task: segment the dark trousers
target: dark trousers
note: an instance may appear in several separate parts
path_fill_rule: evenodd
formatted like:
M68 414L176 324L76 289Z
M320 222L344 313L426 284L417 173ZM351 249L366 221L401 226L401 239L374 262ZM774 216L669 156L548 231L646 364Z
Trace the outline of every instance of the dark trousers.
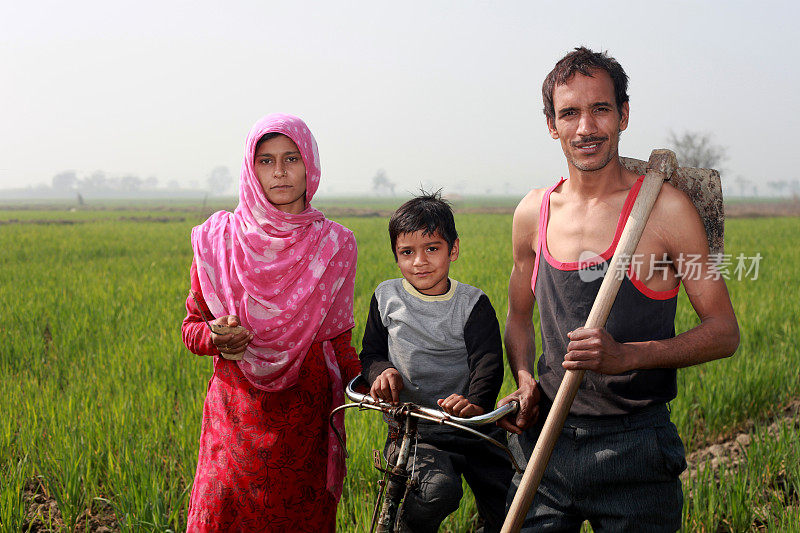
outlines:
M416 454L412 451L408 463L408 471L413 470L414 483L403 504L400 517L401 531L418 533L438 531L441 522L450 514L458 509L462 494L462 474L474 494L479 514L483 520L485 533L500 531L505 515L505 502L513 472L508 456L504 451L477 437L442 426L428 427L421 424L417 441ZM383 454L393 463L400 449L388 440ZM505 431L495 427L486 431L487 435L505 444Z
M686 467L684 448L666 406L659 404L630 415L602 417L581 417L569 416L559 437L539 488L523 524L522 532L578 532L584 520L588 520L596 532L616 531L625 532L672 532L680 530L683 498L679 475ZM526 463L535 445L543 423L544 417L523 435L511 437L509 446L520 464ZM512 500L522 476L516 474L509 492L508 506Z

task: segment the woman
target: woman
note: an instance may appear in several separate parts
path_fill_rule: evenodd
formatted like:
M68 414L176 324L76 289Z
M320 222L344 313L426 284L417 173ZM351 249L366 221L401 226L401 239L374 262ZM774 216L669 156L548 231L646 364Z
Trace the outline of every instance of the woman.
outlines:
M333 531L344 472L344 457L328 424L328 413L343 402L343 383L361 372L357 356L350 344L356 252L354 234L310 206L310 202L319 185L320 167L316 142L302 119L277 113L258 120L248 135L241 174L239 204L233 213L218 212L192 231L194 258L191 270L192 293L186 303L188 313L182 328L184 343L194 354L214 356L214 373L209 383L204 408L198 464L189 505L188 531ZM204 325L202 314L215 317L214 324L244 327L238 334L216 335ZM341 416L336 424L343 430Z

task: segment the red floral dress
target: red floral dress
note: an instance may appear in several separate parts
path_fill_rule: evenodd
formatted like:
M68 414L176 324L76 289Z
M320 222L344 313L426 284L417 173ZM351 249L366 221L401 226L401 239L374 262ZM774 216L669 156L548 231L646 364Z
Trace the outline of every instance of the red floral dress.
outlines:
M328 417L332 404L330 381L321 342L312 345L302 364L297 385L283 391L265 392L252 386L234 362L221 357L211 341L210 332L203 322L194 300L189 296L186 303L188 313L182 324L183 341L191 352L201 355L214 355L214 373L209 382L203 413L197 470L190 499L187 531L197 532L218 531L306 531L318 533L335 530L337 500L326 488L329 426ZM348 331L331 340L345 384L360 372L360 364ZM196 295L201 296L194 264L192 270L192 288ZM203 299L197 298L206 316L210 315Z

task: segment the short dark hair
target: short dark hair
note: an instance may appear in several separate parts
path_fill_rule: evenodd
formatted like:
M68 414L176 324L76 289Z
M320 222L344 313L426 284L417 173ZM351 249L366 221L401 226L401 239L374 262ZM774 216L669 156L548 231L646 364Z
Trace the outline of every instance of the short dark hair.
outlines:
M606 71L611 78L614 86L616 103L619 112L621 113L621 106L630 100L627 93L628 77L621 65L612 57L605 52L595 52L581 45L558 61L552 71L548 74L543 83L542 92L545 116L549 119L555 120L555 112L553 94L556 85L565 85L576 72L586 76L592 76L592 70L598 69Z
M421 190L419 195L401 205L392 215L389 222L389 232L392 251L396 261L397 255L395 247L398 236L404 233L412 233L422 230L424 235L431 235L438 232L448 245L448 252L452 251L455 242L458 237L452 210L449 202L441 198L441 188L437 192L429 193Z

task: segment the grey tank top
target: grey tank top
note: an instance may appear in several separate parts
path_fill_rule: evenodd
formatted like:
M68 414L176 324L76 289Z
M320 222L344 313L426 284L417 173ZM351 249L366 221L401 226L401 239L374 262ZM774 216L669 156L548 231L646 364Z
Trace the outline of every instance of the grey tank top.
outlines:
M540 315L543 352L537 363L538 379L545 396L552 401L565 374L562 364L568 343L567 333L584 325L602 282L602 273L606 270L641 184L641 177L631 189L622 210L613 242L608 250L595 258L577 263L562 263L553 258L547 250L546 240L550 193L562 183L564 179L546 191L540 211L539 236L532 286ZM601 416L633 413L652 404L667 402L675 398L677 392L676 369L647 369L630 371L619 375L604 375L587 371L569 413L580 416ZM651 291L630 270L623 280L607 321L606 329L615 340L620 343L667 339L675 336L674 322L679 286L669 291Z

